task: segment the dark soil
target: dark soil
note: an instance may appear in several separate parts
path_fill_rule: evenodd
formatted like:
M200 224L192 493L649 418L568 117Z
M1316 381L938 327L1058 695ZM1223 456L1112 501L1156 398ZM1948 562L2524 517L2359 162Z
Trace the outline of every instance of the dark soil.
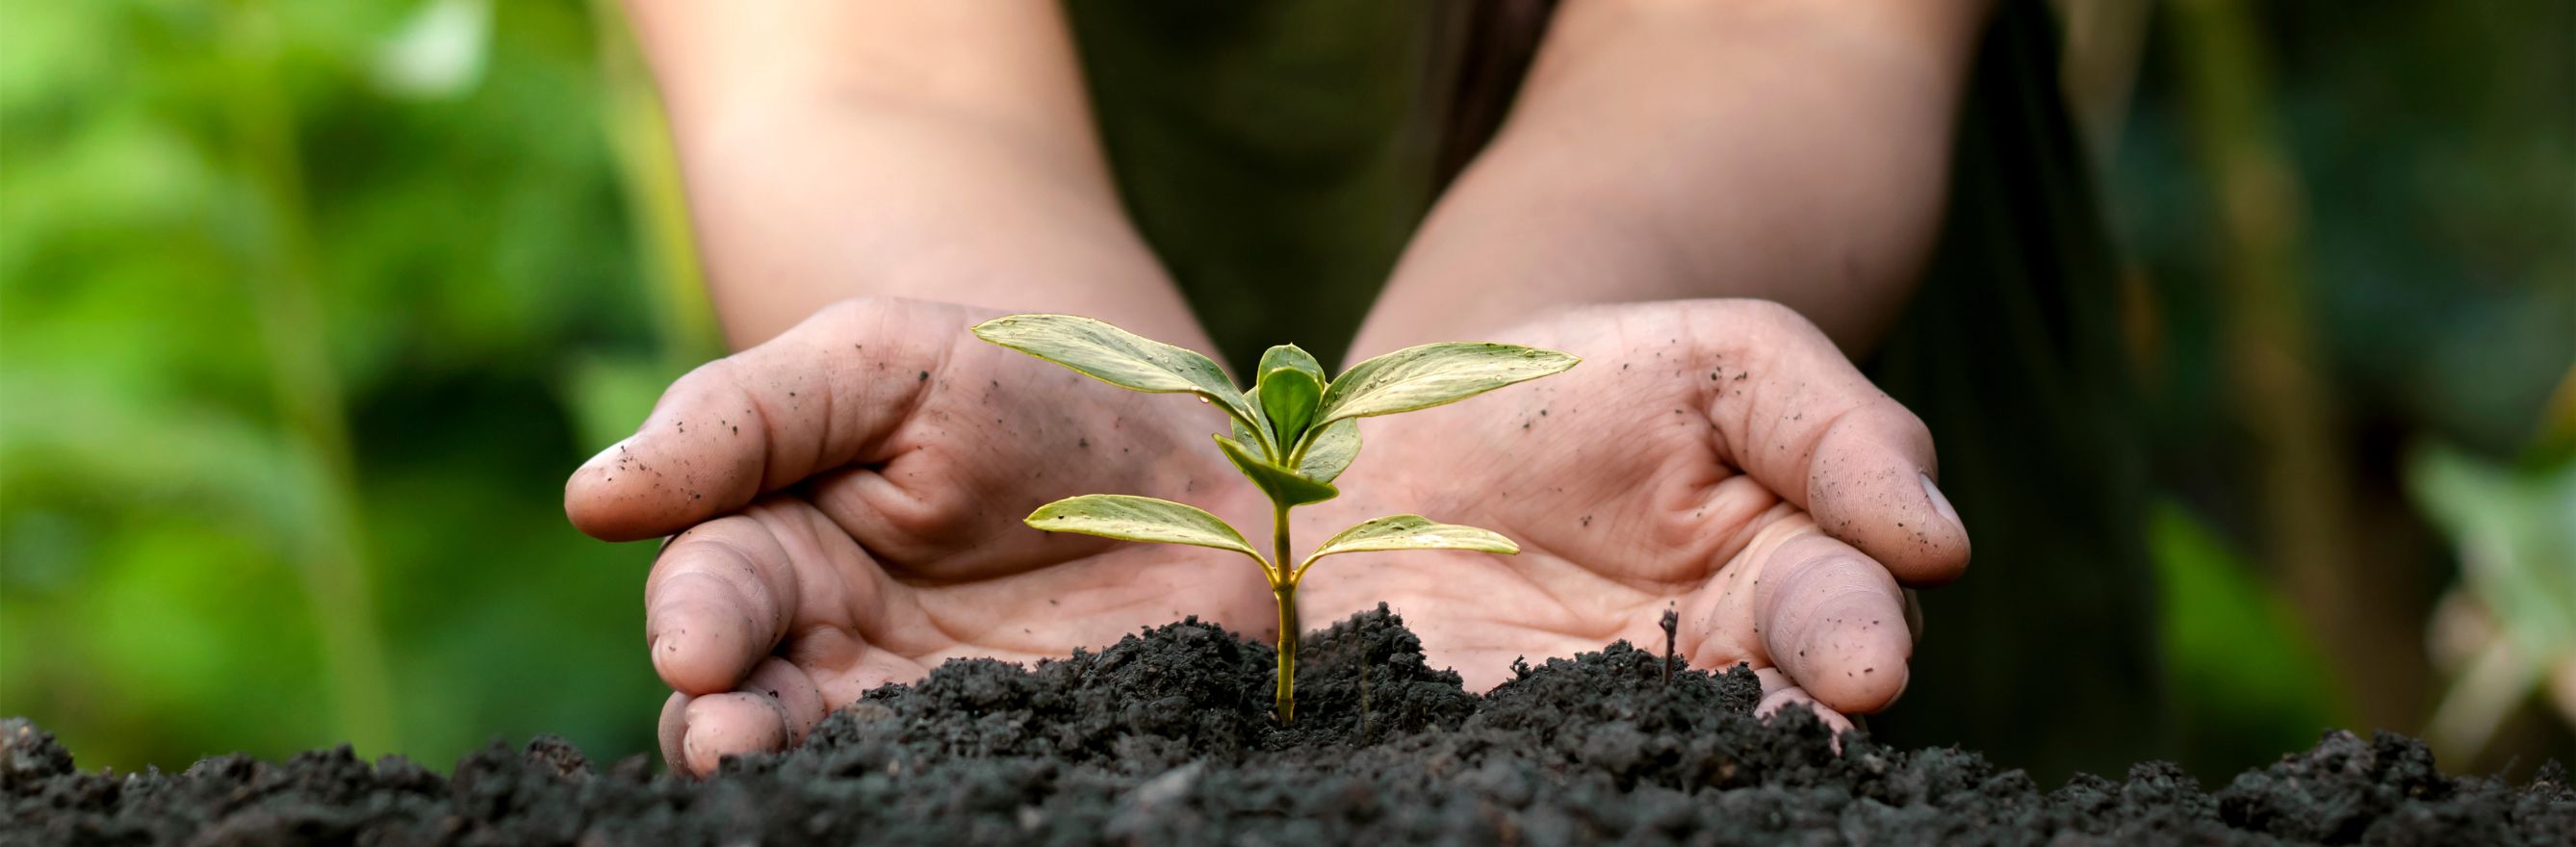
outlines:
M521 751L494 744L442 777L398 756L362 763L344 747L271 764L236 755L205 759L181 774L82 774L49 735L20 720L0 726L0 840L13 843L712 844L831 842L1040 845L1111 842L1317 845L1397 843L2191 843L2576 844L2576 794L2555 762L2526 787L2440 774L2421 743L2399 735L2327 734L2316 746L2207 792L2169 763L2138 765L2121 781L2085 776L2050 791L1959 749L1894 750L1852 734L1837 755L1820 723L1799 709L1767 723L1749 716L1759 690L1750 673L1670 672L1658 655L1624 645L1531 668L1484 698L1462 692L1456 675L1425 668L1415 638L1381 608L1308 641L1297 728L1281 732L1270 721L1270 650L1196 621L1156 628L1099 652L1027 669L991 661L951 662L915 686L884 688L826 721L798 751L735 759L704 782L659 777L641 756L599 771L571 746L543 737Z

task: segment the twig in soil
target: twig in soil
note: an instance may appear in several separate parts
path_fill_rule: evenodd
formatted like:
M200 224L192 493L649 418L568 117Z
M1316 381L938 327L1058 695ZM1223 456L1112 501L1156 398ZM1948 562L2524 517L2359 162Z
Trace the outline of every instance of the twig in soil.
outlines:
M1669 686L1676 646L1678 622L1678 614L1676 609L1668 607L1661 617L1659 624L1665 635L1665 648L1661 668L1663 685Z

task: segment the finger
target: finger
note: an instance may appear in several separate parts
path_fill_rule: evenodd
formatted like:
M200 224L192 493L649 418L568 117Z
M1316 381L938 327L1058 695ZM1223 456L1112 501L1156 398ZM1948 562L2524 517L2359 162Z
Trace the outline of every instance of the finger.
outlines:
M771 341L696 369L671 385L636 434L606 449L576 470L566 484L565 506L568 517L583 532L605 540L624 541L670 534L818 472L864 459L936 385L931 373L965 327L958 314L904 301L856 300L832 306Z
M686 731L685 709L693 698L687 694L674 692L664 705L658 723L658 745L667 765L674 774L685 777L694 777L698 774L689 766L683 745Z
M1774 664L1807 693L1829 708L1848 714L1874 713L1892 704L1906 687L1912 640L1905 618L1901 590L1885 569L1845 543L1823 535L1804 534L1784 542L1765 556L1753 606L1764 647Z
M715 774L725 756L783 750L790 740L789 718L777 700L751 693L729 692L693 698L682 711L686 727L682 744L683 756L692 772L702 776Z
M1914 644L1920 645L1924 639L1925 627L1918 591L1910 588L1904 591L1904 612L1909 634Z
M784 659L773 657L763 661L738 688L739 692L771 699L784 719L787 744L800 743L829 712L825 697L816 681L803 669Z
M676 728L665 716L664 739L665 756L672 756L672 737L677 736L678 762L685 762L688 774L713 774L724 756L782 750L801 741L826 714L823 697L809 674L790 663L775 657L764 660L736 691L684 700L677 694L672 702L680 704Z
M1839 736L1856 728L1851 718L1820 703L1806 691L1793 683L1777 669L1766 669L1755 671L1763 686L1764 696L1756 705L1755 717L1769 719L1784 707L1803 706L1817 716L1835 738L1835 749L1839 751Z
M1928 586L1956 579L1968 564L1970 545L1965 527L1935 482L1938 472L1930 432L1920 419L1872 385L1820 330L1785 307L1754 301L1717 301L1700 308L1698 333L1719 340L1709 363L1709 380L1696 380L1708 393L1710 415L1728 462L1809 513L1826 532L1867 552L1907 585Z
M703 524L674 540L657 559L645 588L649 655L663 681L678 692L697 696L729 691L776 648L790 628L799 599L799 587L788 554L768 528L750 515L734 515Z

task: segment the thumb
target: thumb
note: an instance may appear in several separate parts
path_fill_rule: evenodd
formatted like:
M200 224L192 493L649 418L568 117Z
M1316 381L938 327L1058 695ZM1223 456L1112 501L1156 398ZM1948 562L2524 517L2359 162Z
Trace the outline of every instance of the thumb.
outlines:
M1784 499L1806 510L1824 532L1858 548L1908 586L1934 586L1958 578L1967 566L1970 549L1966 528L1936 484L1938 473L1931 434L1919 418L1872 385L1821 331L1789 309L1761 301L1720 301L1702 304L1695 333L1716 341L1709 379L1701 380L1723 458Z
M565 492L566 515L581 532L606 540L623 541L672 534L825 470L878 459L870 454L938 385L933 377L971 321L962 311L914 301L851 300L829 307L769 342L695 369L668 388L636 434L603 450L570 475Z

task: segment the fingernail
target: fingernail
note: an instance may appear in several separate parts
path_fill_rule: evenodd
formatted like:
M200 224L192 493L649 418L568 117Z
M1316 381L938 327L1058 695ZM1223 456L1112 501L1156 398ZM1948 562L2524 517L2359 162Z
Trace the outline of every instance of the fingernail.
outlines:
M1940 515L1964 531L1964 525L1951 503L1927 474L1918 473L1922 487L1935 511Z

